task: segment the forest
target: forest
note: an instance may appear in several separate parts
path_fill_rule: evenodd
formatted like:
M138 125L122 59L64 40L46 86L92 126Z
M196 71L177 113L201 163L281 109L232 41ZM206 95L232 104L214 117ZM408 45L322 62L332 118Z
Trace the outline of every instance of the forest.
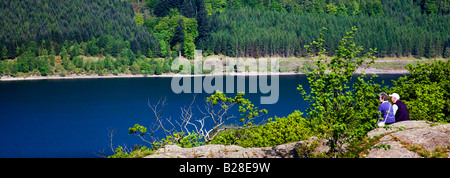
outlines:
M332 1L302 1L295 5L290 5L292 1L280 1L285 2L282 10L272 10L266 6L258 7L247 6L236 8L212 8L211 25L210 39L205 43L198 44L200 49L208 50L215 54L223 54L229 56L244 56L248 57L275 56L289 57L294 56L301 57L306 56L306 51L303 47L307 42L317 38L317 33L323 27L329 28L329 37L325 39L329 49L336 49L340 38L354 25L360 30L360 34L357 38L357 43L363 45L365 49L374 48L378 49L377 57L400 57L404 56L425 57L429 58L441 56L446 57L450 56L450 37L450 21L448 8L450 1L405 1L406 0L376 1ZM436 10L429 9L431 2L435 3ZM333 55L334 50L330 50L329 55ZM278 1L272 0L272 5Z
M150 47L154 47L154 37L142 27L136 24L133 19L134 13L132 6L129 3L118 0L96 1L71 1L67 0L59 1L54 1L44 0L40 1L28 0L4 0L0 6L0 15L3 19L0 23L0 43L2 50L6 48L6 54L2 52L2 58L15 58L24 52L34 41L39 49L54 50L56 54L59 54L64 41L75 41L79 43L89 41L94 38L99 38L103 35L109 35L129 41L131 49L135 51L140 50L146 53Z
M260 57L275 56L289 57L293 56L300 57L306 56L306 52L303 47L307 42L317 38L317 32L323 27L330 29L330 36L326 41L331 49L336 49L340 37L353 26L357 27L363 35L359 36L358 43L368 48L377 48L379 52L376 57L399 57L408 56L432 58L441 56L446 57L450 56L450 40L449 36L450 20L449 16L450 8L450 0L421 0L417 1L399 0L297 0L204 0L205 6L201 5L203 0L168 0L164 1L150 0L147 4L149 17L144 24L148 29L152 29L153 16L161 17L166 16L171 8L177 8L183 16L195 18L199 21L199 37L195 41L196 48L203 50L206 55L219 54L230 56ZM205 18L204 7L208 16ZM332 50L329 55L334 55Z
M340 39L353 25L359 29L359 35L355 37L355 42L363 46L365 50L377 49L376 57L423 57L430 58L441 57L450 58L450 0L281 0L153 0L57 1L6 0L0 6L1 21L0 26L0 74L16 76L19 72L45 75L49 74L96 73L134 73L153 74L158 69L162 68L180 53L191 60L195 49L203 50L204 55L224 55L234 57L306 57L307 53L304 45L317 38L318 33L324 26L329 30L325 43L330 56L334 54Z

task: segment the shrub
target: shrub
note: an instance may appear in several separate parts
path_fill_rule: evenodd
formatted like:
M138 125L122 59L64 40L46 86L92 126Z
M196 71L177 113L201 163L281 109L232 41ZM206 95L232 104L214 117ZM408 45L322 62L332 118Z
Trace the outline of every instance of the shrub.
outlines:
M411 63L406 66L410 74L393 81L394 86L389 90L393 93L397 93L401 96L401 100L407 105L409 113L411 119L416 120L427 120L437 122L450 122L450 80L449 76L450 70L450 61L444 61L436 60L431 63L419 64L418 62L414 67Z
M122 146L118 146L114 151L114 154L110 156L107 157L110 158L140 158L153 153L153 150L150 149L145 146L136 146L135 144L135 148L131 151L126 151Z
M256 126L240 128L232 130L228 130L221 133L213 140L210 142L213 144L234 145L238 145L244 147L262 147L273 146L281 144L304 140L308 138L313 134L310 128L309 123L306 119L302 117L302 113L300 111L296 111L287 117L280 118L276 117L274 122L271 117L268 123L260 126Z
M161 65L164 65L160 62L157 62L153 65L156 65L155 70L155 74L157 75L161 75L163 72L163 66Z
M186 136L184 132L175 132L170 135L160 141L159 142L157 145L175 144L181 147L186 148L190 148L199 146L203 144L202 139L204 138L198 134L194 132L192 132Z
M249 100L244 98L244 93L238 93L234 98L228 97L223 93L217 90L216 93L206 98L206 102L205 110L201 110L197 107L204 116L199 119L195 119L195 123L192 119L197 117L192 113L192 105L195 100L195 96L192 103L187 107L182 108L182 113L179 120L172 121L162 117L163 107L165 104L165 100L161 100L155 105L149 105L155 115L155 120L148 128L137 124L129 128L129 133L140 137L142 141L150 144L150 148L155 149L167 144L176 144L182 147L190 147L199 146L203 143L208 143L212 140L223 130L226 130L222 126L231 119L238 117L231 114L234 109L239 111L241 117L240 122L246 127L250 127L254 126L253 121L258 117L267 114L267 110L258 108ZM156 137L162 132L168 136L161 140ZM214 122L210 125L205 125L205 122L210 122ZM173 123L177 123L180 127L176 127ZM194 130L187 130L188 127Z
M327 144L330 148L329 155L335 157L343 152L343 145L347 143L351 143L361 138L370 130L374 127L377 116L377 105L378 107L377 95L380 91L380 85L374 83L371 77L368 81L364 73L350 88L349 83L353 77L355 70L362 66L371 65L374 61L372 54L376 52L376 49L358 58L360 51L364 49L354 43L353 37L357 30L356 27L352 27L352 31L348 32L346 36L341 40L338 49L330 59L326 57L327 50L323 48L324 37L324 33L321 33L320 38L309 45L305 45L310 56L315 57L314 51L318 51L318 58L313 58L315 65L312 72L306 71L311 91L308 95L301 85L297 88L301 93L310 106L307 110L307 117L311 122L314 130L322 134L324 138L328 140ZM366 59L371 59L371 61L365 62ZM324 31L328 30L324 27Z

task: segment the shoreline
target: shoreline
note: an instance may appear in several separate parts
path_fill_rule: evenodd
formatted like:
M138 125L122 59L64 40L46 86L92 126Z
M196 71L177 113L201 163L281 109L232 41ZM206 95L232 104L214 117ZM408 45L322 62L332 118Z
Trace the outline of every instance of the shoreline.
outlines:
M156 77L159 78L184 77L195 77L212 76L216 76L216 75L204 74L180 74L168 73L170 74L153 75L135 74L137 75L129 74L110 75L102 76L97 75L99 74L81 75L71 75L63 77L57 75L47 76L39 76L17 77L4 77L0 78L0 81L12 81L35 80L59 80L82 79L96 79L119 78L152 78ZM249 72L245 73L232 73L231 76L248 76L271 75L273 74L278 75L300 75L305 73L286 72L272 73L264 74L260 74L256 72L252 72L248 73ZM223 74L216 74L220 76L221 76L225 75Z
M147 75L139 74L135 75L131 74L125 74L113 75L99 76L98 74L80 75L71 75L63 77L57 75L47 76L39 76L17 77L0 77L0 81L13 81L36 80L59 80L82 79L97 79L120 78L149 78L158 77L165 78L181 76L184 77L216 76L209 74L180 74L168 73L170 74L152 75ZM365 71L365 74L406 74L410 73L406 70L381 70L373 68L369 68L367 69L357 69L353 74L361 74ZM248 76L271 75L304 75L307 73L299 72L301 73L291 72L276 72L278 73L272 72L265 73L253 72L247 72L243 73L233 73L228 75L235 76ZM222 76L226 74L224 74L216 74Z

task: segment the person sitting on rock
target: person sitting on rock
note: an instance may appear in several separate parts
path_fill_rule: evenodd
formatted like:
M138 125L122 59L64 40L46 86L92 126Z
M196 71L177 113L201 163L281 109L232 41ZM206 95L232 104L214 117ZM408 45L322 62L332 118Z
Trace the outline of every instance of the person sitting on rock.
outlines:
M400 96L396 93L394 93L388 96L391 96L391 100L393 103L393 112L395 116L395 122L406 121L406 120L410 120L409 113L406 105L401 101L400 100Z
M385 93L380 93L379 96L379 100L381 103L379 106L378 111L382 112L381 113L381 116L379 116L379 122L377 123L380 127L380 123L381 121L383 126L385 124L390 124L395 122L395 117L393 112L393 108L391 104L389 102L389 96Z

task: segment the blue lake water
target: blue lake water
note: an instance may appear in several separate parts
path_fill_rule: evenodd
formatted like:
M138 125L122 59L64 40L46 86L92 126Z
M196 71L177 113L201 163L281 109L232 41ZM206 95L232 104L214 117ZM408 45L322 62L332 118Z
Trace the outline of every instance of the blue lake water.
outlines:
M112 153L109 147L110 140L108 136L108 128L117 130L113 138L113 146L124 145L131 149L134 144L144 144L139 138L133 135L128 135L128 128L137 123L146 126L150 124L154 118L153 114L148 105L148 101L157 102L162 96L167 98L163 116L175 118L180 116L180 107L188 105L192 100L194 94L175 94L171 89L171 78L116 78L114 79L85 79L63 80L13 81L8 82L4 81L0 82L0 157L97 157L102 154L108 155ZM275 104L260 104L260 96L267 96L271 94L247 93L244 97L249 99L256 105L269 111L262 119L266 119L275 116L286 116L296 110L305 111L307 104L296 89L300 83L309 91L306 75L281 75L279 82L279 101ZM392 81L404 75L380 75L375 81L381 84L384 79L384 85L392 85ZM195 104L201 106L210 94L205 93L196 94ZM237 124L238 120L232 120L230 124ZM248 77L245 82L248 90Z

